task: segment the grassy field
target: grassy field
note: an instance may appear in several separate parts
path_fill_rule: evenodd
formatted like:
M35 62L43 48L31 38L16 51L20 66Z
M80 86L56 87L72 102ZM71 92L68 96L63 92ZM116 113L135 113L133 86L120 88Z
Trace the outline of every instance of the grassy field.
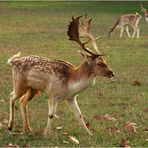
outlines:
M140 10L140 2L0 2L0 146L5 147L15 145L22 147L74 147L79 146L96 147L118 147L122 144L122 140L128 139L130 147L148 147L148 81L147 77L148 73L148 24L144 19L142 12ZM108 55L104 57L116 75L116 83L108 83L109 79L98 77L95 86L91 87L79 95L78 100L79 105L87 123L90 129L93 133L93 137L90 137L82 128L78 123L73 114L64 102L60 104L57 109L57 113L60 117L60 119L55 119L52 125L52 133L46 137L43 137L42 133L46 125L48 109L47 106L47 96L44 94L37 97L32 101L30 102L28 112L33 133L13 135L9 134L7 130L7 126L9 111L9 95L12 90L12 86L11 67L6 64L7 59L21 50L23 56L26 55L34 54L54 59L62 59L70 62L77 66L84 62L77 52L79 46L73 42L69 41L66 33L67 31L67 26L72 16L84 15L86 13L93 18L91 28L92 33L96 36L103 36L98 42L98 48ZM119 29L114 33L111 39L107 39L107 31L115 22L116 18L122 14L139 12L143 16L139 23L140 31L140 39L128 38L125 33L123 38L119 38ZM22 129L22 121L20 112L19 101L18 101L15 108L16 112L16 120L14 130L19 131ZM68 135L73 136L79 140L80 144L77 145L69 141ZM55 128L59 126L63 126L63 129L59 131ZM144 6L148 6L148 2L143 2ZM68 144L63 143L63 141L68 141ZM107 114L112 118L108 118ZM69 133L66 135L63 133Z

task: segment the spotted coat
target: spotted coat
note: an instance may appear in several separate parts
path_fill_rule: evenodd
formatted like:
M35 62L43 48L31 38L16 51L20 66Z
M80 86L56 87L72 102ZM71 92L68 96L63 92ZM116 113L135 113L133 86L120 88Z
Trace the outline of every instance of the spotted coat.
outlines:
M53 74L57 76L60 79L64 77L68 77L68 73L71 68L73 68L75 67L71 64L67 62L60 60L50 60L46 58L32 55L33 56L22 57L18 59L15 59L11 62L14 67L20 72L26 73L32 71L40 72L45 73Z

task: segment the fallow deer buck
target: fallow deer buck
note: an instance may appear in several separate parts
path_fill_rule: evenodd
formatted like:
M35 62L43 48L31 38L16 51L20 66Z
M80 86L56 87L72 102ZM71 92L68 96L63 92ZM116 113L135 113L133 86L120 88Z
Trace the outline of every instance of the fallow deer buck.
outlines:
M141 17L142 16L137 13L133 14L127 14L120 16L117 20L115 24L112 28L110 28L108 32L110 38L112 32L116 30L118 28L122 29L121 30L120 33L120 37L122 37L124 29L125 26L126 28L126 32L129 38L130 37L132 36L130 35L128 26L131 26L133 29L132 39L134 37L137 32L137 38L139 38L139 29L138 24Z
M141 5L141 11L144 12L145 19L148 23L148 10L144 8L142 4Z
M47 125L44 132L45 136L49 130L50 131L52 121L56 111L57 105L61 100L65 100L67 102L77 118L87 132L91 135L92 134L87 127L85 123L77 102L76 98L78 93L84 90L94 83L96 76L104 76L110 78L112 78L114 75L103 58L101 53L96 53L85 47L86 41L84 44L80 39L80 33L83 37L87 34L86 38L90 40L89 35L92 39L92 43L96 46L96 41L90 33L89 31L90 25L90 20L87 21L86 26L83 26L80 22L80 17L72 18L72 22L70 22L67 33L71 40L77 42L85 52L78 51L85 60L79 67L75 67L75 66L65 61L59 60L50 60L44 57L35 56L33 55L24 57L20 57L20 53L13 56L8 60L8 64L12 65L13 86L13 90L11 94L10 101L10 114L8 126L9 131L10 129L11 131L14 123L14 109L15 101L20 98L22 118L23 118L23 131L31 131L27 115L27 106L30 100L36 95L38 91L45 91L49 98L48 103L49 110L48 111L48 118Z

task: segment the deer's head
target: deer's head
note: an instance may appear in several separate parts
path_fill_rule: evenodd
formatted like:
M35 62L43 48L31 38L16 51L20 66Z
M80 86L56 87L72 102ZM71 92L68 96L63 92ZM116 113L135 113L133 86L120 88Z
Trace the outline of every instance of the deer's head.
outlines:
M110 39L111 36L112 31L113 33L113 29L110 27L108 31L108 36Z
M95 75L99 75L107 77L111 77L110 78L114 76L113 72L111 70L107 64L103 57L104 55L105 54L100 54L102 53L98 50L96 40L90 32L90 25L91 19L86 18L86 23L85 27L81 21L80 23L80 18L83 16L78 16L80 17L74 18L72 16L72 22L70 22L70 24L68 28L68 32L67 32L69 37L70 37L69 39L78 43L84 51L85 52L79 51L84 59L85 59L89 66L92 70L92 71ZM95 49L96 52L94 52L88 48L85 47L85 43L86 44L90 41L91 41L94 49ZM83 37L90 39L86 42L82 43L81 39L80 41L80 36Z

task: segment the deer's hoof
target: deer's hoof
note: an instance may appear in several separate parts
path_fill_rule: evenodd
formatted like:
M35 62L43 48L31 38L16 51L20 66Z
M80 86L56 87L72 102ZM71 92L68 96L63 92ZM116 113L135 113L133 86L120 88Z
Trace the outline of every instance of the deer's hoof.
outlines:
M8 130L11 131L12 131L12 127L8 127Z

